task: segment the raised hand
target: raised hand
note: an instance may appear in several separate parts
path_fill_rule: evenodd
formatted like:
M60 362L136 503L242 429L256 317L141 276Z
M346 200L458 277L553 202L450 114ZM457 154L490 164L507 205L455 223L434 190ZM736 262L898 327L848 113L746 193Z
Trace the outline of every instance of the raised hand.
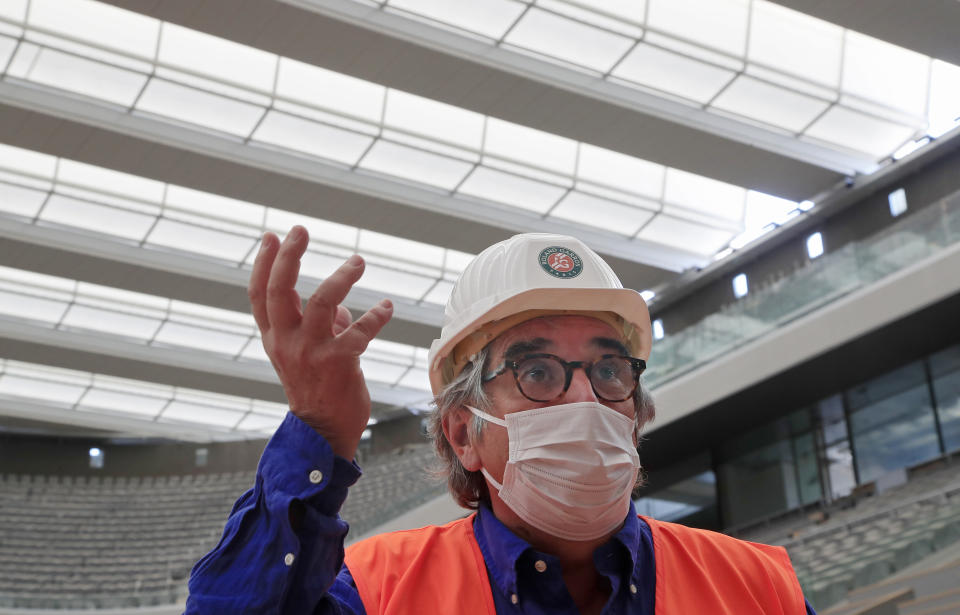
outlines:
M301 299L295 289L300 263L309 241L306 229L296 225L281 243L274 233L266 233L253 267L248 292L254 316L262 335L264 347L283 385L291 411L325 438L338 456L352 460L370 414L370 398L359 363L359 356L392 316L393 306L386 298L353 322L349 309L340 305L364 271L364 260L354 254L335 272L320 284L303 309Z

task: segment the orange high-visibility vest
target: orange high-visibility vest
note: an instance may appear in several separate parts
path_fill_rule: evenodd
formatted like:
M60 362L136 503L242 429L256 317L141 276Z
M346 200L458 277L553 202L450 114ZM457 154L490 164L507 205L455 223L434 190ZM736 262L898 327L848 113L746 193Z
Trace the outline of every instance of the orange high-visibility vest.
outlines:
M744 542L721 534L643 518L652 530L656 572L655 615L804 615L806 611L802 592L786 552L783 548ZM346 551L345 559L368 615L409 614L463 614L496 615L486 567L473 531L472 516L443 525L379 535L350 546Z

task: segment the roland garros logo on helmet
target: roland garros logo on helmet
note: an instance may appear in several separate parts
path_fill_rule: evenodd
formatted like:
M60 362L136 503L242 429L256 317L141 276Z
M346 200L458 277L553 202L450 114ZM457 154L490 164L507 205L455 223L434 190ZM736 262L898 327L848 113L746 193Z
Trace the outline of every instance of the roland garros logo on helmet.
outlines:
M583 270L582 259L573 251L561 246L551 246L542 250L539 255L539 262L544 271L553 276L559 278L572 278L578 276Z

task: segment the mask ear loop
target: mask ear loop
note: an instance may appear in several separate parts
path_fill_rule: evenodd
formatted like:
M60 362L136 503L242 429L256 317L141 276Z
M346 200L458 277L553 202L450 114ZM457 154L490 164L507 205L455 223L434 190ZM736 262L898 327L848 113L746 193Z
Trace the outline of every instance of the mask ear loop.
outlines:
M466 408L470 410L472 414L483 420L505 427L507 426L506 421L491 415L471 406L466 406Z
M466 406L474 415L483 420L505 427L507 426L506 421L502 419L493 416L478 409L471 406ZM485 468L481 467L481 472L498 492L502 491L503 485L494 479Z

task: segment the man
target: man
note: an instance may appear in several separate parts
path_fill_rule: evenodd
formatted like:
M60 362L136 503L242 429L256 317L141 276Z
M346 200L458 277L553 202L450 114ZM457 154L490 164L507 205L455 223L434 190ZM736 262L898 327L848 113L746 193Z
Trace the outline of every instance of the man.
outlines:
M377 536L342 550L348 525L336 514L360 472L352 460L369 417L370 403L358 357L391 317L393 307L385 300L354 321L341 303L363 272L363 260L355 255L320 285L303 310L294 286L308 237L298 226L283 241L266 234L251 276L250 299L266 350L283 384L291 410L263 453L255 486L236 502L219 545L193 567L187 613L564 613L664 615L706 613L799 615L814 612L805 602L785 551L636 516L630 496L638 477L637 443L640 430L653 416L653 404L640 381L651 346L649 313L639 293L624 288L601 257L573 237L539 234L519 235L484 250L463 272L446 307L443 330L429 352L430 381L437 401L430 425L437 449L449 472L449 487L459 503L478 512L448 525Z

